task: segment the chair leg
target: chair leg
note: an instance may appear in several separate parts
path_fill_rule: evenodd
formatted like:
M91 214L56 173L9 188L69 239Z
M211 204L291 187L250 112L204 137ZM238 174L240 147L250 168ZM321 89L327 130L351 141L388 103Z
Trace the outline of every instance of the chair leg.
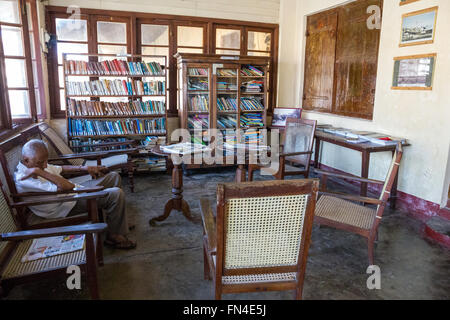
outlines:
M209 264L208 260L205 246L203 246L204 265L204 279L207 280L211 280L211 276L210 271Z
M129 184L131 192L134 193L134 167L132 162L130 160L128 163L128 170Z
M369 265L373 265L374 263L374 240L373 238L369 238L368 241L368 253Z
M302 300L302 288L297 288L295 291L295 299L298 300Z
M249 165L248 168L248 181L253 181L253 177L254 171L253 165Z
M222 293L221 288L216 287L215 290L215 300L221 300L222 298Z
M91 299L95 300L99 300L98 280L97 275L97 260L95 254L93 234L86 234L86 268L87 272L86 272L88 280L88 284L91 295Z
M102 240L103 238L102 233L97 233L97 239L96 254L98 266L104 266L103 245L103 241Z

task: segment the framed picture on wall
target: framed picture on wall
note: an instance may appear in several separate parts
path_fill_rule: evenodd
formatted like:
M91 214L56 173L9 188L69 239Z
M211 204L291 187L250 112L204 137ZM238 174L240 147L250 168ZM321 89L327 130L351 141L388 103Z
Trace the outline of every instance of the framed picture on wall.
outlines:
M402 17L402 23L401 34L400 47L424 44L429 44L434 42L436 22L437 20L438 6L426 9L405 14Z
M394 71L392 89L397 90L432 90L433 80L435 67L435 63L437 54L433 53L429 54L399 57L394 58Z
M273 112L272 125L272 127L285 127L286 119L289 118L300 118L302 109L300 108L275 108Z
M400 0L400 5L404 5L415 2L420 1L418 0Z

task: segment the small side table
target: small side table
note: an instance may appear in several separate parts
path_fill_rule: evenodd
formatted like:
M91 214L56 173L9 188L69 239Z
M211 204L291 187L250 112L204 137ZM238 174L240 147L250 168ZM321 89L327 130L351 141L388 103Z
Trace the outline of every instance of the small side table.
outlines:
M172 210L182 211L182 213L188 220L193 222L195 220L191 214L189 206L187 202L183 198L182 191L183 193L183 174L181 166L181 163L173 163L172 176L172 198L167 202L165 206L164 213L160 216L150 219L149 224L152 226L156 226L156 221L162 221L168 218ZM158 145L150 150L154 154L160 156L166 157L170 157L172 153L167 153L161 150Z

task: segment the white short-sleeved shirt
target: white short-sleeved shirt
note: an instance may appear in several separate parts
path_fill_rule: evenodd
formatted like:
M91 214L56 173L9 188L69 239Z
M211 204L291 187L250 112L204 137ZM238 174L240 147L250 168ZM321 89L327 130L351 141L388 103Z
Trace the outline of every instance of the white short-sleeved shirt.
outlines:
M25 172L28 168L23 164L20 161L15 172L15 181L17 190L19 193L30 192L53 192L57 191L57 186L53 183L41 177L33 178L31 177L24 180L20 180L25 174ZM30 209L33 213L41 217L49 219L52 218L59 218L66 217L75 205L75 200L70 202L52 203L43 205L31 206ZM61 177L62 167L48 164L44 171Z

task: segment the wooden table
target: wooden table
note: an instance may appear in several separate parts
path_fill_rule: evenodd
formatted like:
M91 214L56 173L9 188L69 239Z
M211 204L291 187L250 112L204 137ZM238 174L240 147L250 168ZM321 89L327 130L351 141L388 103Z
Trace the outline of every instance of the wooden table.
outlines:
M371 153L391 151L393 155L395 153L396 145L381 145L370 142L358 143L352 143L347 141L346 138L316 130L315 137L315 144L314 165L315 168L319 168L320 164L319 162L320 146L322 141L337 145L361 152L362 156L361 173L361 178L368 178L369 173L370 155ZM391 191L390 204L391 209L395 209L395 204L397 191L398 173ZM363 182L361 183L360 194L362 196L367 196L367 183ZM409 144L403 144L403 146L409 146Z
M157 221L162 221L168 218L172 210L182 211L181 212L188 220L193 221L195 220L191 214L190 209L188 204L183 198L182 191L183 193L183 173L181 167L181 163L173 163L172 176L172 198L166 204L164 209L164 213L160 216L150 219L149 224L155 226ZM157 146L149 150L154 154L158 156L169 157L173 154L167 153L161 150L159 146Z

